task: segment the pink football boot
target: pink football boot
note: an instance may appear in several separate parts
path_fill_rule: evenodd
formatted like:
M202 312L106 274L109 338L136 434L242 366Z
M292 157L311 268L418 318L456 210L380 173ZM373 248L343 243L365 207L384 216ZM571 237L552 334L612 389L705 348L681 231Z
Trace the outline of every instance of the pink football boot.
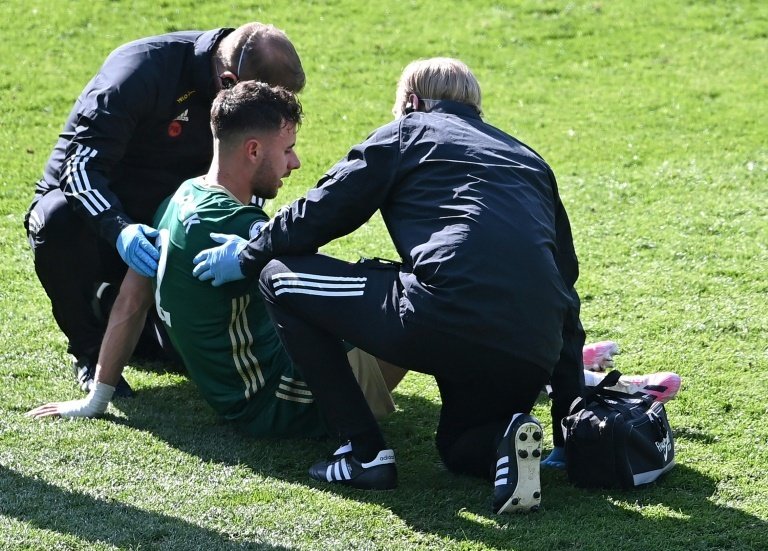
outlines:
M613 341L608 340L585 345L583 348L583 361L584 369L592 371L604 371L609 368L614 368L614 363L613 356L620 353L619 348L617 343Z
M667 402L675 397L679 390L681 385L681 377L675 373L669 372L659 372L646 375L633 375L621 376L617 385L611 388L630 394L641 392L655 397L656 401L663 403Z

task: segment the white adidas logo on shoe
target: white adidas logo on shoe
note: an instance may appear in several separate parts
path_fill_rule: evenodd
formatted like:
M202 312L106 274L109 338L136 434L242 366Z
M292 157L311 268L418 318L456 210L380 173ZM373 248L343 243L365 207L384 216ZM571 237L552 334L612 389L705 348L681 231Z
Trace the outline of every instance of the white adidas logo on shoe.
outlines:
M336 450L329 460L320 462L312 466L309 470L310 477L316 480L332 483L341 483L362 489L383 490L392 489L397 486L397 471L395 463L395 455L392 449L380 450L374 459L368 462L361 462L353 456L350 444L345 444Z

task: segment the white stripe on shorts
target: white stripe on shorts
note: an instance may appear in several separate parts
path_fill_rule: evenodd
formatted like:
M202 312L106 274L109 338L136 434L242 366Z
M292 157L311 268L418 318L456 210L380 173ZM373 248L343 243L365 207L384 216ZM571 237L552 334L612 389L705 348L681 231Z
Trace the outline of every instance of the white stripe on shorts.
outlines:
M290 272L285 272L272 275L272 279L276 296L284 293L323 296L363 296L367 277L356 277L330 276Z

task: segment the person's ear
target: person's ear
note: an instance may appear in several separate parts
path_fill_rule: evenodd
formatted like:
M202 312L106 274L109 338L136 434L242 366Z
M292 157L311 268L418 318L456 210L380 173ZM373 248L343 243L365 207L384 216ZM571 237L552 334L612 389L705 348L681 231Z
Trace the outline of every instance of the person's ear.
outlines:
M246 153L250 161L256 161L259 157L261 153L261 146L260 141L254 138L250 138L245 142Z
M419 110L420 105L420 101L417 95L413 93L408 95L408 100L405 106L404 113L406 114L414 112Z
M230 71L223 71L219 76L220 81L222 89L227 89L231 88L238 82L238 78L235 74Z

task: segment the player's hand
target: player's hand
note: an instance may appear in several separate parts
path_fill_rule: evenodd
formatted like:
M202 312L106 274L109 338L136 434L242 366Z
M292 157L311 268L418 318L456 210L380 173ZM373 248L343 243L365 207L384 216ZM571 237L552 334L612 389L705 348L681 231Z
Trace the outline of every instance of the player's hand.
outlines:
M240 264L239 255L246 246L248 241L236 235L211 233L210 236L212 240L223 245L199 252L193 259L194 264L193 275L202 281L212 280L212 286L217 287L228 282L244 279Z
M82 400L74 400L69 402L57 402L45 404L31 410L26 413L26 416L34 418L54 417L62 416L62 411L68 411L74 405L76 410L79 405L78 402L82 402Z
M113 386L98 381L93 385L89 395L82 399L63 402L55 402L42 405L27 412L26 416L34 418L40 418L58 416L67 418L84 417L94 417L103 414L106 410L115 390Z
M125 227L120 233L116 243L116 247L120 255L127 265L144 277L152 277L156 275L160 255L159 250L147 239L156 237L159 232L155 229L143 224L132 224Z

